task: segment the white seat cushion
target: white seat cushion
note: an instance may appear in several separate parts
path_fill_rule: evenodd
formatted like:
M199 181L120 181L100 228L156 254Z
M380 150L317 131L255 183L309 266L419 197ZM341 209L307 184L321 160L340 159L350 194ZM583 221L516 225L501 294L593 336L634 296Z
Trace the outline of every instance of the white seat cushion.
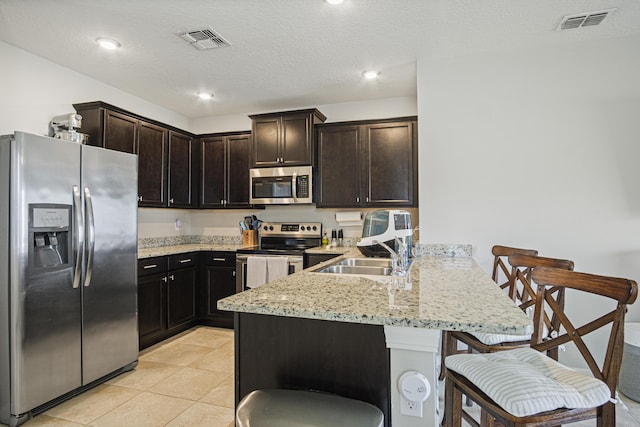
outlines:
M479 388L505 410L515 416L522 417L560 408L588 408L600 406L608 401L611 396L608 386L603 382L593 377L568 368L539 352L528 347L488 354L461 354L449 356L445 359L446 368L464 376Z
M493 334L477 332L470 332L471 336L472 335L485 345L496 345L502 343L507 343L521 341L530 341L532 335L515 335L497 334Z

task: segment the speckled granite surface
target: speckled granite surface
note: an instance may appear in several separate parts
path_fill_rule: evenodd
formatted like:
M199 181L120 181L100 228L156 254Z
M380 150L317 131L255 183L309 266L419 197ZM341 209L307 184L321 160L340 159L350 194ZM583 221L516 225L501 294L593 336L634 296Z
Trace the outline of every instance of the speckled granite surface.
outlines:
M414 260L407 282L402 278L380 277L373 279L364 277L318 273L312 272L317 266L251 290L228 297L218 302L218 308L231 311L358 323L469 331L520 335L532 332L532 324L525 314L508 299L484 271L469 257L423 256Z
M180 236L176 237L169 237L140 239L138 243L138 259L197 251L235 251L242 248L241 239L233 236ZM471 257L471 245L453 244L417 244L416 249L416 256L442 256ZM353 256L361 256L355 245L338 247L318 247L309 249L305 252L317 254L342 254L349 253Z

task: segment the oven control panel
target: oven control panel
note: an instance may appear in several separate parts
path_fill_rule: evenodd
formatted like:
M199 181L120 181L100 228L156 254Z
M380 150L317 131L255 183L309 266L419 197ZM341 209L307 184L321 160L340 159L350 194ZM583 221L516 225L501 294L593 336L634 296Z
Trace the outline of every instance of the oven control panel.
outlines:
M263 222L260 226L260 232L262 237L269 236L287 236L318 238L322 236L322 223L316 222L295 223L293 222L284 223L278 222Z

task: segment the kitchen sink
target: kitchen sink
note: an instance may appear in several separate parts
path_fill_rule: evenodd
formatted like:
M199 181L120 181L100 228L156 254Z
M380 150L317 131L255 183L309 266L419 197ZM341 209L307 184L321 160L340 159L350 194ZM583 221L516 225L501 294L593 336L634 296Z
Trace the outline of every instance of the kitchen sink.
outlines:
M333 264L314 271L320 273L346 274L359 275L391 275L392 271L391 267L377 266L348 265L339 264Z
M310 271L317 273L321 273L368 276L391 276L393 272L391 259L385 258L362 258L352 257L337 260Z
M336 265L354 266L379 267L387 267L391 268L391 260L386 258L347 258L337 262Z

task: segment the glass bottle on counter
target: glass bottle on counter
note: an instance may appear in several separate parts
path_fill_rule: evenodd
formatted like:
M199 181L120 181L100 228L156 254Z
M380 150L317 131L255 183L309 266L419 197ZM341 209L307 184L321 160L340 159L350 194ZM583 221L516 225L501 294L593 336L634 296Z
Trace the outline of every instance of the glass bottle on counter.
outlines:
M327 235L327 232L325 231L322 238L322 246L328 246L329 242Z
M333 229L332 232L331 245L332 247L336 247L338 246L337 235L337 230Z

